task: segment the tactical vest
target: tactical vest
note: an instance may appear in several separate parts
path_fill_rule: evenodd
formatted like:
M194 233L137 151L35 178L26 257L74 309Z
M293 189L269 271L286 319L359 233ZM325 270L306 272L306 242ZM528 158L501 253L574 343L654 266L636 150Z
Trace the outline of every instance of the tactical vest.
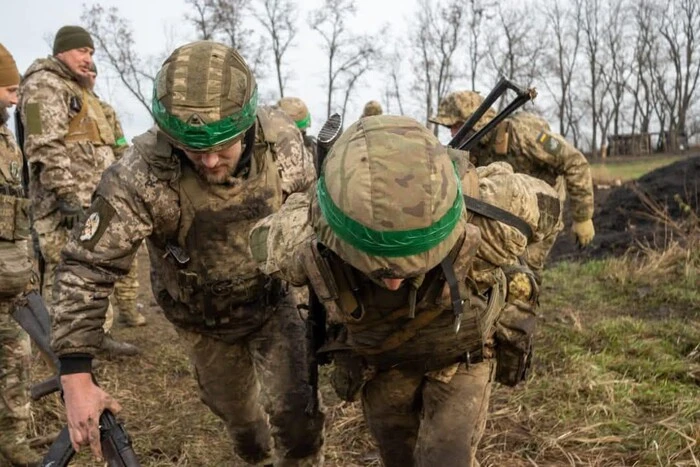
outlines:
M81 96L81 104L79 112L70 120L68 131L65 137L65 142L90 142L97 146L107 145L112 147L115 143L115 136L112 128L97 97L89 91L82 89Z
M29 237L29 200L25 197L22 185L22 155L12 135L6 125L0 125L0 299L13 297L22 292L30 281L32 266L29 256L27 241Z
M241 309L242 305L263 302L269 304L279 298L281 291L280 282L268 279L260 273L249 252L248 235L251 228L256 222L279 209L283 199L280 176L275 161L274 144L276 140L274 130L266 127L267 122L264 113L259 118L261 134L255 147L248 176L233 185L212 185L202 179L188 163L182 163L182 172L177 182L180 201L180 218L177 230L167 242L163 258L151 258L156 274L170 297L186 314L168 317L181 326L200 328L212 327L223 328L239 328L255 324L260 319ZM256 309L251 312L262 314L264 310Z
M478 245L478 229L468 224L466 233L445 260L422 277L408 279L398 291L390 291L380 286L312 239L306 248L302 249L301 260L312 288L325 308L329 322L342 325L345 330L332 341L326 343L322 351L351 350L364 357L367 362L380 368L401 367L430 371L461 361L474 363L482 359L482 349L505 299L505 277L485 295L480 295L469 285L468 270Z

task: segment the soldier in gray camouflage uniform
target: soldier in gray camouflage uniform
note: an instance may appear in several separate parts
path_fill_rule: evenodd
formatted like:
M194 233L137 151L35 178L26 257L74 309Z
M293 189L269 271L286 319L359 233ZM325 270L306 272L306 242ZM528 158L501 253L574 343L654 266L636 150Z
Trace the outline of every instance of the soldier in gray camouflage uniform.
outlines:
M10 53L0 43L0 465L4 465L3 459L13 466L39 465L41 458L28 447L26 440L30 409L27 388L31 355L29 337L11 317L11 313L22 297L23 292L39 285L33 275L28 246L29 230L29 202L25 196L22 184L22 156L13 136L6 124L9 117L8 109L17 104L20 77L14 60Z
M583 154L561 136L552 132L546 121L537 115L525 112L519 112L507 118L481 140L477 146L470 151L471 161L478 166L484 166L497 161L505 161L512 165L515 172L524 173L543 180L558 190L562 203L567 194L570 200L573 220L572 230L579 244L585 246L591 242L595 234L594 226L592 220L594 208L594 194L589 164ZM473 91L459 91L447 95L440 103L437 115L432 117L429 121L450 128L453 137L461 126L483 101L483 97ZM496 114L490 108L474 128L479 129Z
M290 194L308 190L314 179L313 165L296 126L284 113L273 108L257 106L257 85L245 61L234 49L215 42L199 41L177 48L164 63L157 76L152 105L157 126L136 138L124 157L105 172L85 222L65 248L56 281L53 346L61 361L61 377L70 436L76 447L89 444L96 455L100 455L98 419L103 408L119 411L118 403L91 381L91 360L103 339L102 324L115 280L128 271L139 245L145 239L149 250L154 297L189 348L203 402L225 422L237 455L250 464L289 466L314 465L321 457L323 414L314 408L315 388L309 385L303 322L281 281L269 279L259 272L249 252L248 233L254 223L278 209Z
M104 170L115 161L112 147L115 143L114 133L96 96L84 86L93 66L92 57L94 50L92 39L88 32L77 26L65 26L56 33L52 56L35 60L24 75L20 85L20 111L25 130L24 150L30 166L29 193L32 204L32 226L38 237L39 246L46 265L43 274L43 297L51 312L54 278L62 250L74 225L78 224L86 209L90 206L92 194ZM102 342L104 354L113 355L136 355L139 349L130 344L114 340L110 336Z
M396 116L377 116L360 119L345 131L328 154L313 197L306 193L292 195L278 212L258 222L251 231L251 250L262 271L274 277L280 277L297 286L309 284L325 308L329 338L319 352L330 353L334 362L332 385L343 400L361 399L367 424L377 442L385 466L476 466L476 450L485 426L492 380L514 385L523 379L534 323L535 282L528 268L519 264L529 241L525 234L516 228L465 210L463 194L495 202L521 218L533 233L532 242L539 242L558 233L558 194L543 182L525 175L519 176L495 166L481 180L463 152L445 149L426 127L409 118ZM556 207L550 214L540 207ZM550 202L537 202L542 195Z
M311 115L304 101L296 97L283 97L278 101L277 106L289 116L293 120L302 134L304 141L304 145L311 155L316 165L316 139L312 136L307 134L307 130L311 125Z

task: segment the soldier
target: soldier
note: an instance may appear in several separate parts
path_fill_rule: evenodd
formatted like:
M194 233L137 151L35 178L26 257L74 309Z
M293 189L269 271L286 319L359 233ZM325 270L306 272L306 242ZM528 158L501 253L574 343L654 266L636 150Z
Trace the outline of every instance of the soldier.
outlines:
M370 116L383 115L383 110L381 104L375 100L371 100L366 103L363 109L363 114L362 112L361 118Z
M183 342L189 346L202 399L225 423L237 454L248 463L291 466L315 464L321 456L323 414L314 407L316 392L308 380L304 324L280 280L269 280L257 270L248 250L248 232L253 223L278 209L289 194L309 189L314 179L313 166L296 126L281 110L257 106L257 86L249 68L237 51L217 42L199 41L177 48L164 63L157 76L151 108L158 126L135 138L125 156L104 173L85 222L65 248L57 276L53 346L60 359L61 379L70 434L75 447L89 444L94 454L100 455L98 416L106 408L118 412L119 404L91 381L91 359L103 339L101 325L115 279L128 271L140 243L145 239L149 250L153 292L166 317L174 324Z
M137 300L139 287L138 276L138 262L136 257L128 273L116 282L111 304L104 326L105 332L110 332L113 322L114 311L112 311L115 306L119 311L119 322L131 328L146 325L146 318L137 310ZM95 95L98 100L107 121L112 130L114 137L114 142L112 146L113 158L118 161L124 154L128 146L121 124L112 106ZM92 72L88 75L87 88L94 93L94 88L97 75L97 66L93 63Z
M498 231L506 237L490 239L488 245L502 253L495 264L485 264L495 256L484 248L479 225L471 223L476 217L464 209L463 193L478 198L479 180L465 153L445 149L426 127L407 117L379 116L360 119L347 129L328 154L312 200L307 193L291 196L279 212L260 221L251 231L251 251L262 271L298 286L309 284L324 307L329 336L319 352L331 354L334 364L332 383L340 398L350 401L361 398L366 421L378 445L385 466L474 466L476 449L484 429L492 379L515 385L524 377L534 319L533 304L536 299L536 286L526 266L512 268L510 283L502 268L516 266L527 245L526 235L508 224ZM539 239L546 237L556 224L541 222L537 195L528 191L532 176L525 182L505 177L511 185L503 192L523 194L515 211ZM483 253L478 275L472 269L475 256ZM554 205L558 207L557 192L546 186ZM498 369L495 373L494 335L497 342ZM511 282L520 286L507 291Z
M289 116L295 123L301 132L304 139L304 145L311 155L313 160L316 161L316 141L314 137L310 135L307 135L307 130L311 124L311 116L305 103L300 98L294 97L283 97L278 101L277 106Z
M96 97L82 85L88 79L92 67L93 41L88 32L77 26L63 26L56 34L53 46L53 56L35 60L25 74L20 85L20 111L25 130L24 152L30 166L29 191L33 213L32 226L38 236L39 246L46 265L43 274L43 296L50 310L55 272L60 259L60 252L68 240L70 231L80 220L86 208L90 206L91 197L102 173L115 159L111 148L115 143L114 134ZM135 355L139 350L133 345L117 341L108 336L102 342L102 350L109 355Z
M595 235L592 219L594 207L594 196L589 164L583 154L559 135L552 132L546 121L539 116L525 112L519 112L506 119L480 141L478 145L470 151L470 157L476 166L484 166L496 161L505 161L511 164L516 172L525 173L543 180L556 188L563 203L567 192L571 203L573 221L572 230L576 236L577 242L582 246L589 244ZM437 115L431 118L431 122L450 128L453 137L461 126L484 100L478 93L469 91L459 91L447 95L440 103ZM490 108L474 129L481 127L496 113Z
M37 281L32 284L32 264L29 253L29 202L25 196L22 183L22 155L7 125L9 117L8 109L17 104L20 78L14 59L4 46L0 43L0 465L3 459L13 466L39 465L41 458L29 448L26 438L30 412L27 388L31 355L29 337L11 317L11 313L27 289L38 286Z

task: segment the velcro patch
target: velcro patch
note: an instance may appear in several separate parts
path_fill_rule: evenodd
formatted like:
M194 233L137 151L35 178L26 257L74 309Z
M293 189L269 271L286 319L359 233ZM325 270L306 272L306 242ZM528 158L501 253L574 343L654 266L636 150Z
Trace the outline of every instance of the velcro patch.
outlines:
M104 198L97 196L94 200L83 225L79 238L82 246L88 250L93 251L95 247L106 230L116 211Z
M25 112L26 124L26 131L27 135L41 135L43 131L42 127L41 116L41 104L37 102L27 104Z
M560 141L554 137L549 133L543 130L537 138L538 143L541 145L546 152L552 155L557 156L559 155L562 149L562 145Z

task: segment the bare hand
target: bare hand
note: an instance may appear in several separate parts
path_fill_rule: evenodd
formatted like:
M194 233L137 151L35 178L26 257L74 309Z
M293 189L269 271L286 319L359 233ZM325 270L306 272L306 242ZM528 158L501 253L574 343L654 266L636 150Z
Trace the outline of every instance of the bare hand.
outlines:
M89 445L93 454L99 461L103 460L100 440L99 419L103 411L107 409L115 414L121 411L121 406L110 395L94 384L90 373L77 373L61 376L61 381L67 418L67 423L72 444L75 451L79 452L81 446Z

